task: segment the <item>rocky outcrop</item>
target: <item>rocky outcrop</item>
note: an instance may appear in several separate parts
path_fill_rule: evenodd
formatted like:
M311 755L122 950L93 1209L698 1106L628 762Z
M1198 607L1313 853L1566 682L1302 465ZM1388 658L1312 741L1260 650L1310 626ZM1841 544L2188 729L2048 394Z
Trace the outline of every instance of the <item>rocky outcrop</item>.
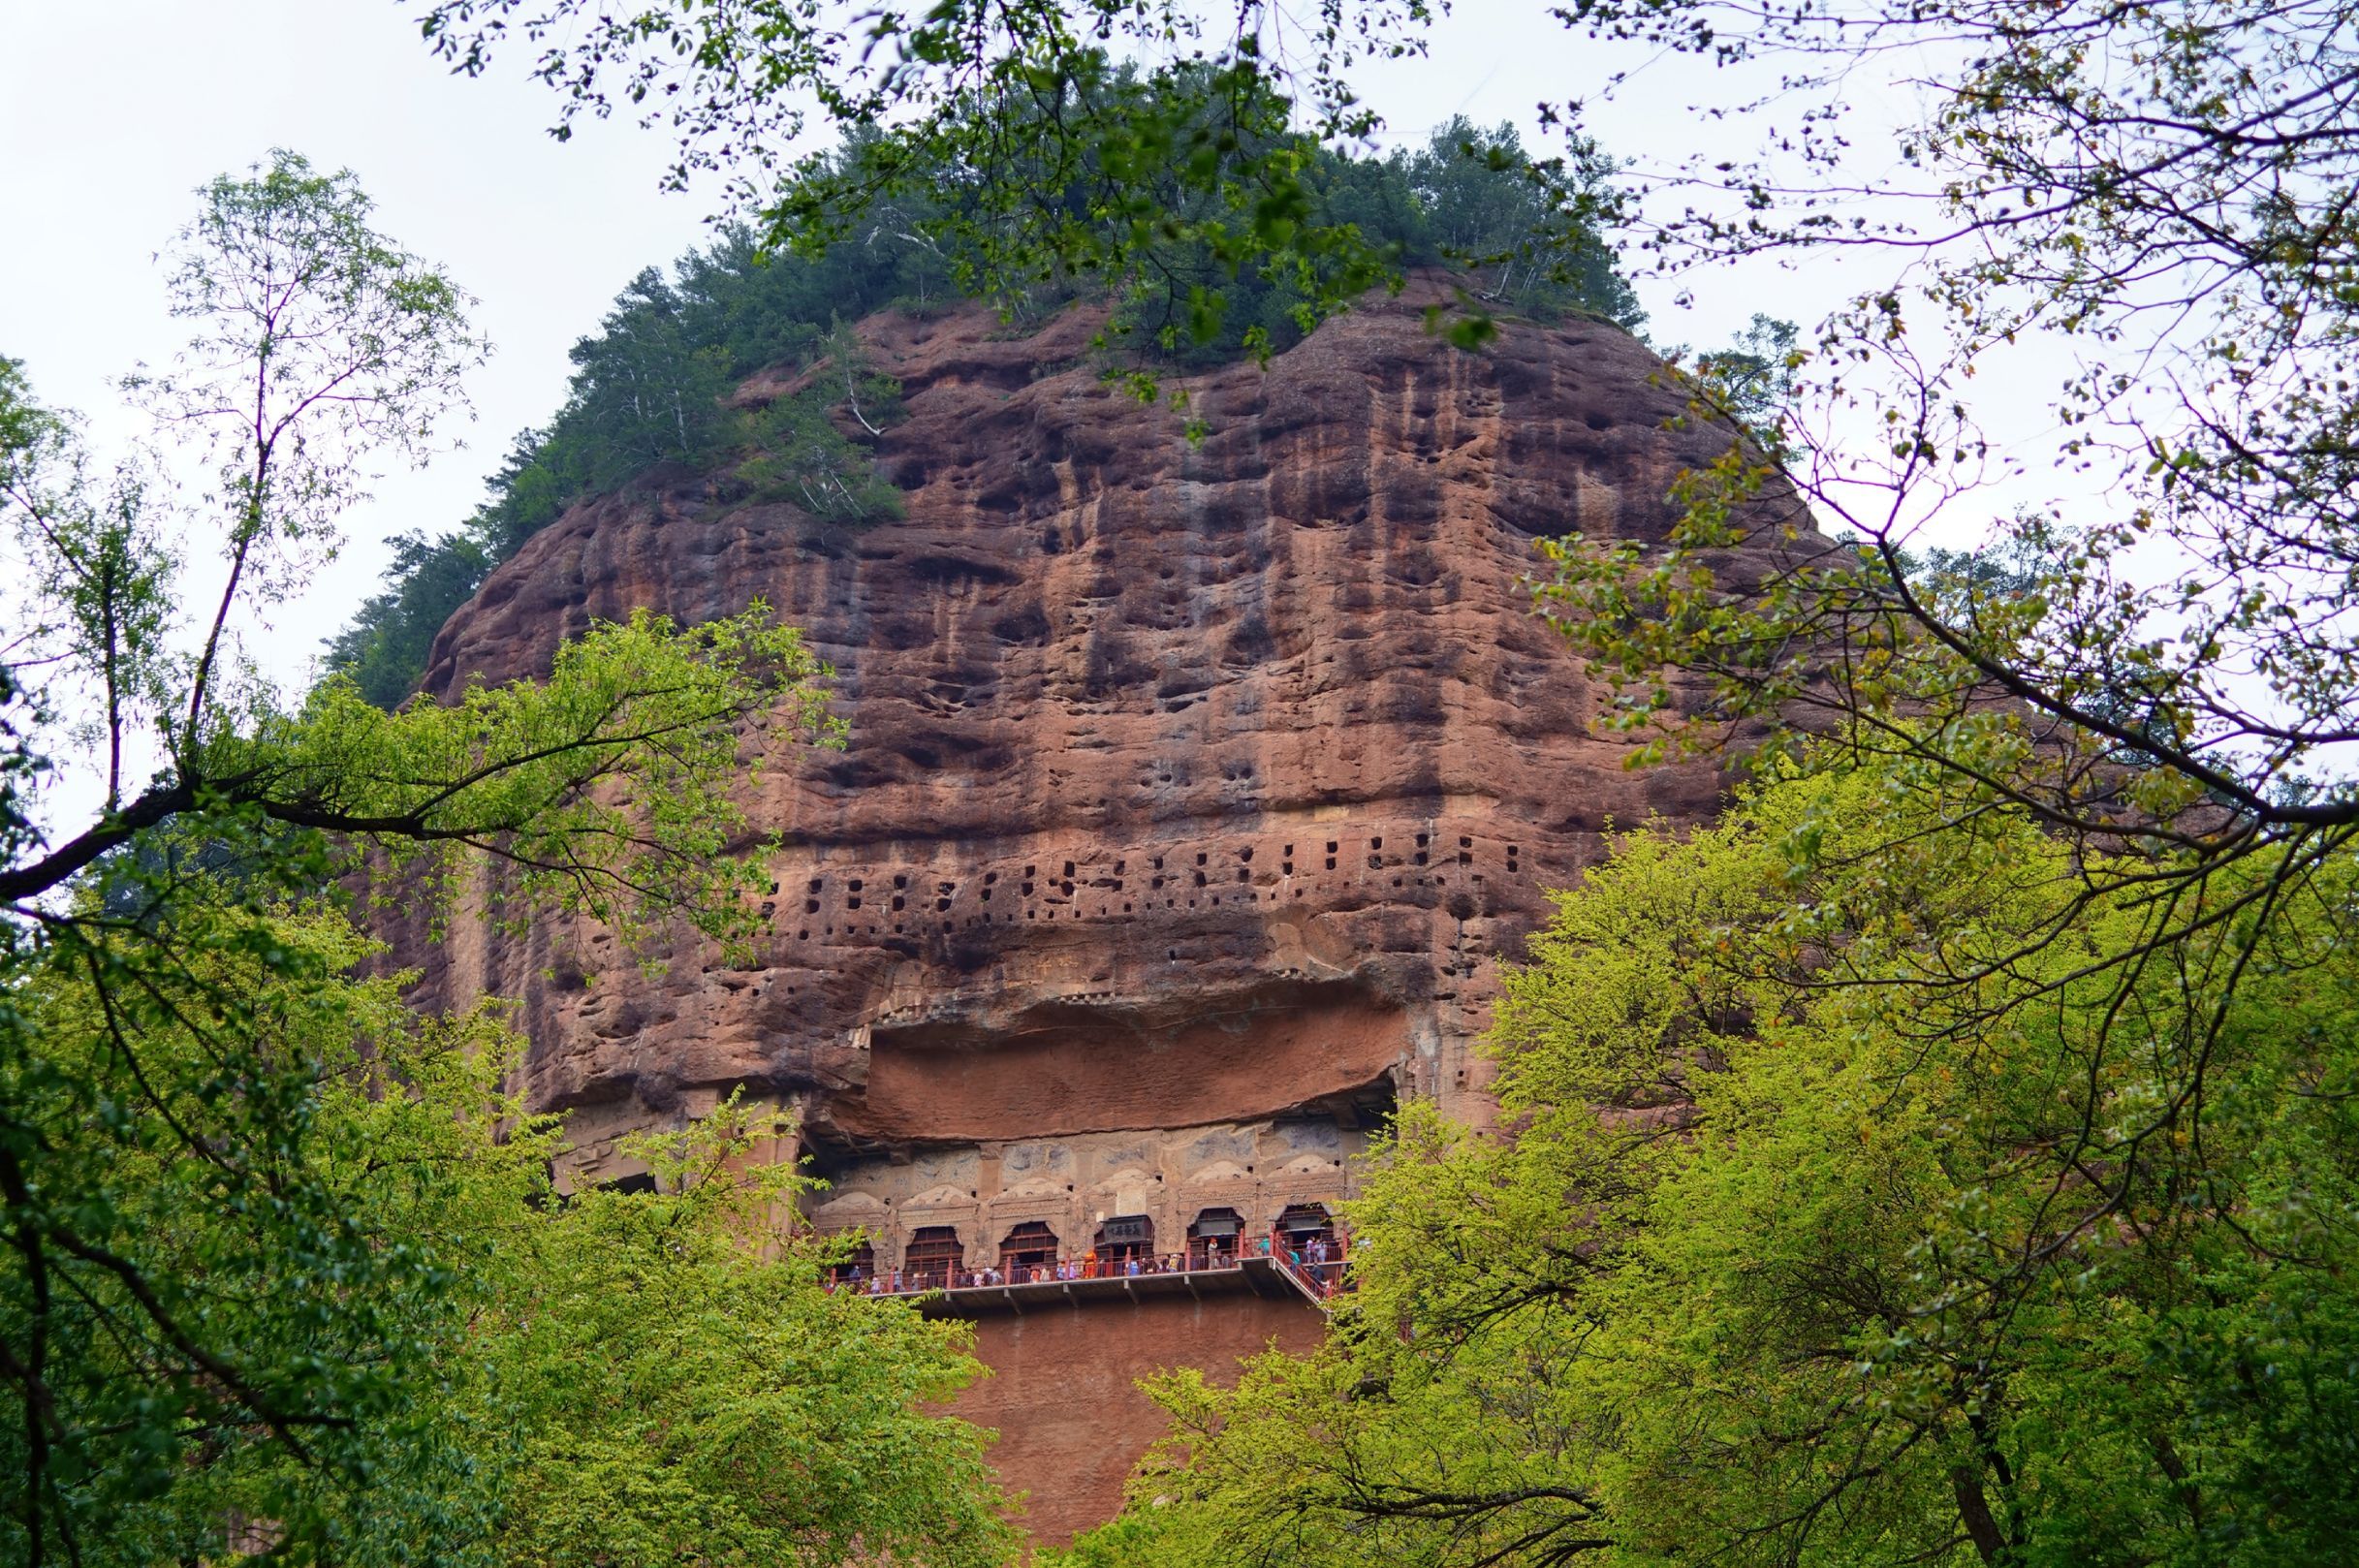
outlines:
M477 932L438 952L430 989L523 997L533 1100L574 1109L580 1178L621 1174L609 1136L682 1113L736 1084L801 1106L806 1147L834 1179L818 1220L871 1230L885 1267L923 1230L987 1260L1015 1224L1044 1222L1076 1253L1110 1215L1149 1217L1160 1251L1204 1213L1233 1213L1248 1232L1346 1190L1350 1155L1395 1095L1424 1095L1479 1117L1484 1071L1475 1053L1496 970L1619 823L1704 817L1720 781L1706 768L1625 771L1620 747L1590 733L1601 694L1526 607L1534 539L1575 530L1647 540L1666 531L1674 476L1724 447L1725 434L1673 426L1681 403L1641 343L1604 324L1512 325L1483 353L1459 353L1426 330L1416 295L1337 318L1274 361L1173 380L1206 433L1099 379L1079 313L1022 332L975 306L931 320L891 314L861 325L878 366L902 379L906 416L877 443L876 464L907 496L906 519L852 530L740 498L711 476L665 472L568 514L499 570L437 642L428 686L535 673L565 635L645 605L693 621L767 600L834 665L849 750L811 752L765 731L752 816L786 838L771 860L774 931L755 965L725 969L693 951L644 982L595 933L549 926L519 942Z

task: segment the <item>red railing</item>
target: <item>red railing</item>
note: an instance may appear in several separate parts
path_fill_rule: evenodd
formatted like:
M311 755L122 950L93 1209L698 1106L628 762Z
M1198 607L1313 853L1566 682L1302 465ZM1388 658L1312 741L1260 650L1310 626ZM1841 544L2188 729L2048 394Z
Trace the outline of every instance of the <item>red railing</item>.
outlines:
M1275 1231L1242 1250L1209 1249L1202 1253L1146 1258L1103 1258L1092 1255L1026 1268L943 1269L909 1270L887 1270L871 1275L846 1275L829 1280L828 1290L880 1296L904 1296L1057 1282L1232 1271L1240 1268L1243 1257L1266 1258L1315 1301L1324 1301L1348 1285L1346 1233L1300 1239Z
M1347 1233L1338 1229L1331 1236L1323 1234L1299 1239L1273 1232L1271 1256L1278 1268L1313 1300L1323 1303L1348 1285L1347 1251Z

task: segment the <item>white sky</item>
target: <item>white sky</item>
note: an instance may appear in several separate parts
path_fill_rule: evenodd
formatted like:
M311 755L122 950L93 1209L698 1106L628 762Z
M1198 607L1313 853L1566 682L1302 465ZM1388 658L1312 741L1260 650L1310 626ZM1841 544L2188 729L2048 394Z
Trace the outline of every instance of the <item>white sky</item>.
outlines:
M348 549L308 594L249 634L249 648L281 679L301 682L319 643L377 583L387 535L414 528L439 533L466 516L513 432L548 419L563 396L568 350L642 265L667 262L705 237L706 196L658 194L669 140L622 121L589 126L564 145L546 136L555 97L520 72L520 49L486 79L454 78L422 46L409 14L389 0L0 0L0 353L22 360L41 398L84 413L103 455L139 430L117 407L111 384L141 360L166 360L179 339L165 312L156 251L194 209L194 187L283 144L325 168L351 167L377 204L379 226L405 246L441 263L482 301L475 316L496 355L470 382L479 419L461 432L469 445L418 472L392 474L347 523ZM1534 104L1592 91L1604 62L1546 18L1541 5L1481 0L1440 25L1431 59L1368 73L1363 80L1397 136L1415 138L1454 112L1532 124ZM1741 286L1704 287L1693 311L1674 308L1668 287L1644 287L1658 338L1716 343L1758 309L1809 320L1835 299L1828 278L1769 274ZM1668 152L1695 131L1680 92L1655 88L1607 111L1597 124L1610 148ZM1689 78L1685 97L1714 91L1710 78Z

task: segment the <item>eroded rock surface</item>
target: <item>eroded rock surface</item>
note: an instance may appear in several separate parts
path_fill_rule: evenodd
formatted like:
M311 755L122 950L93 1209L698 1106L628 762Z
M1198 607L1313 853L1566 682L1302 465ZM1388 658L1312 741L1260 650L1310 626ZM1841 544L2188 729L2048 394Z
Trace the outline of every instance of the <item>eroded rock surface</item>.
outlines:
M1483 1114L1477 1037L1504 958L1599 848L1605 824L1703 818L1720 782L1708 768L1625 771L1620 749L1588 731L1601 695L1526 608L1534 538L1571 531L1659 538L1676 472L1714 455L1724 436L1668 427L1680 405L1644 346L1606 325L1513 326L1484 354L1459 353L1424 329L1416 295L1341 317L1276 361L1179 380L1211 434L1193 446L1171 408L1143 406L1097 379L1078 313L1025 336L976 308L929 321L886 315L861 327L880 367L902 378L907 415L878 444L877 466L907 493L907 518L864 529L825 528L788 506L733 501L726 482L682 471L575 510L505 565L438 641L428 686L538 672L561 636L645 605L693 621L766 599L835 666L851 749L813 753L767 732L752 815L788 838L773 860L775 934L754 967L727 970L684 950L664 978L644 982L595 935L550 927L519 943L475 933L438 950L433 988L524 998L533 1100L577 1111L581 1179L623 1175L611 1135L686 1113L736 1084L802 1106L808 1147L834 1180L815 1217L874 1230L885 1269L922 1229L951 1232L976 1266L1020 1223L1044 1222L1078 1256L1109 1216L1146 1216L1163 1252L1204 1212L1232 1211L1249 1237L1290 1206L1333 1201L1369 1124L1399 1093Z

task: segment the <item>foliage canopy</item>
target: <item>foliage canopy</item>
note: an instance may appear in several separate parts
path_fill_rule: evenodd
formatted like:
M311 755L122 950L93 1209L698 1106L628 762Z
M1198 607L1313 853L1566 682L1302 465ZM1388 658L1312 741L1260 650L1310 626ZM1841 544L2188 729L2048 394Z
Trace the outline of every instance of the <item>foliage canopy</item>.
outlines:
M404 975L353 976L368 946L327 911L261 914L193 878L171 913L190 946L178 988L127 996L96 970L55 963L19 977L8 1038L10 1125L41 1145L0 1154L16 1250L0 1295L0 1336L44 1396L0 1431L10 1481L0 1525L12 1558L132 1565L264 1551L292 1562L507 1564L840 1563L881 1547L950 1565L1002 1562L1007 1543L975 1431L918 1414L970 1373L958 1334L896 1306L827 1292L824 1244L778 1241L778 1215L797 1183L787 1166L758 1164L782 1129L734 1103L683 1133L645 1141L660 1192L552 1194L549 1173L563 1131L505 1088L522 1049L495 1003L448 1020L423 1018L399 1000ZM236 998L236 1015L201 1031L188 1019Z
M1138 1507L1076 1560L1277 1564L1659 1562L2310 1563L2329 1558L2359 1524L2351 1468L2359 1318L2347 1284L2359 1242L2348 863L2141 964L2124 998L2104 960L2149 947L2168 917L2133 894L2109 896L2032 958L2017 955L2081 880L2072 853L2024 820L1991 813L1961 829L1917 781L1845 768L1761 786L1717 829L1625 834L1511 976L1496 1029L1512 1140L1474 1137L1411 1108L1352 1215L1359 1291L1319 1355L1265 1358L1233 1394L1178 1373L1156 1391L1180 1425L1137 1481ZM2266 888L2276 868L2255 859L2236 873Z

